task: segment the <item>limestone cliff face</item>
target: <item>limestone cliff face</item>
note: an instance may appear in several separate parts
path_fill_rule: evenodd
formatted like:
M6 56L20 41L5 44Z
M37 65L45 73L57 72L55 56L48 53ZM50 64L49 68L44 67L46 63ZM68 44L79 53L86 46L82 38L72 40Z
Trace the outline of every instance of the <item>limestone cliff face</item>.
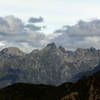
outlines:
M96 50L95 48L84 49L80 48L73 52L71 51L67 51L62 47L57 47L54 43L50 43L52 44L49 44L44 48L40 50L33 50L31 53L27 54L24 53L17 48L15 47L10 47L5 49L0 52L0 87L2 87L18 82L25 82L43 84L58 85L67 81L73 81L73 76L75 81L80 78L80 74L79 73L90 71L91 71L98 67L98 66L100 62L100 50ZM76 78L75 76L77 76Z

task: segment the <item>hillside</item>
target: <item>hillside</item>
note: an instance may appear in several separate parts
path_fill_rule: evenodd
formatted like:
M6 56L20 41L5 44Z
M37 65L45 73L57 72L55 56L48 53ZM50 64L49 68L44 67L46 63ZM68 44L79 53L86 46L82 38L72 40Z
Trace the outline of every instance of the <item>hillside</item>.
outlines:
M86 76L81 79L76 83L65 83L57 87L46 85L36 85L20 83L15 84L11 86L5 87L7 88L0 89L0 100L23 100L21 99L26 100L100 100L100 72L98 72L90 76Z

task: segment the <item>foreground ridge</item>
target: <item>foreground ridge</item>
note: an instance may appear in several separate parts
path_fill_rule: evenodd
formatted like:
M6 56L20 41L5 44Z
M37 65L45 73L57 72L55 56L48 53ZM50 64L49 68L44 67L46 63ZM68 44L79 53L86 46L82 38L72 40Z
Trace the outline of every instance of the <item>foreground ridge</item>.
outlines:
M86 76L81 79L76 83L65 83L57 87L52 86L48 85L35 85L22 83L18 83L11 86L5 87L7 88L0 89L0 100L23 100L21 99L26 100L100 100L100 72L98 72L96 73L91 76Z

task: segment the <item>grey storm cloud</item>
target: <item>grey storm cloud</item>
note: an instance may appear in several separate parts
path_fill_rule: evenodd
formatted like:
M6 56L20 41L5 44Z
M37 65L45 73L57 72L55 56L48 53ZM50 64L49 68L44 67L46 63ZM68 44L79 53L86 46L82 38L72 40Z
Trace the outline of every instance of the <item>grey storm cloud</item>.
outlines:
M21 21L22 20L13 16L6 16L8 17L4 17L0 18L0 24L2 24L0 27L0 34L2 32L6 34L15 34L18 33L16 34L24 32L24 23Z
M41 17L37 18L32 17L29 19L29 23L39 23L44 21L44 19L40 16Z
M94 36L92 35L96 36L94 35L99 36L100 36L100 20L96 19L97 20L93 20L89 22L84 21L80 20L76 25L70 26L65 26L61 29L56 30L55 33L63 33L68 34L68 36L72 37L77 36L75 37L80 37L85 36L83 37L87 36L85 37L90 36Z
M98 48L100 48L100 20L98 19L97 19L90 21L84 21L80 20L77 24L70 26L66 25L61 28L62 29L55 30L53 34L47 35L46 36L43 32L42 34L42 28L44 28L44 26L39 26L35 25L35 23L44 21L42 17L36 18L30 18L31 20L27 23L23 22L21 19L14 16L7 16L5 17L0 17L0 48L2 47L13 46L17 46L22 48L27 51L32 49L33 48L39 48L43 47L50 42L54 42L58 45L64 46L66 48L70 49L83 48L87 48L92 46ZM30 47L31 49L29 49Z
M39 48L43 46L47 41L47 38L45 34L41 32L41 30L43 26L37 26L33 24L27 23L29 24L24 23L21 19L14 16L8 16L4 17L0 17L0 41L7 41L4 43L16 44L23 44L23 46L31 47L32 46L34 48ZM8 45L10 44L6 44Z
M54 34L55 33L56 34L60 33L58 36L51 40L52 41L57 43L55 44L62 45L66 48L72 49L80 47L88 47L93 46L97 48L100 48L100 44L99 46L100 40L100 20L98 19L94 19L96 20L88 21L84 21L80 20L77 24L70 26L67 25L61 28L62 29L55 30Z
M28 24L24 27L28 28L33 31L40 31L42 27L36 26L37 25Z
M0 18L0 26L9 26L7 21L5 21L1 16Z

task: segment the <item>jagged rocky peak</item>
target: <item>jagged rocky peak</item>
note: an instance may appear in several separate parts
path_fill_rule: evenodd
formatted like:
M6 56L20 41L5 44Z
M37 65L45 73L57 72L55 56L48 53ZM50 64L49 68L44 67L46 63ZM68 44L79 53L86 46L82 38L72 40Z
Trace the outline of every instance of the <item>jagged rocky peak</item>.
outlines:
M89 50L92 52L96 52L96 49L93 47L92 46Z
M81 48L77 48L76 51L77 52L87 51L87 49Z
M56 48L56 44L53 42L54 43L49 43L47 46L47 47L52 49Z
M66 51L64 47L60 46L59 47L59 48L61 51L65 53Z
M10 47L3 49L0 53L8 55L21 56L25 55L26 54L19 49L20 48L14 47Z
M36 54L40 51L38 49L34 49L30 54Z
M76 53L83 53L87 52L91 53L89 52L96 53L98 51L93 47L90 48L84 48L86 49L82 48L78 48L76 51Z

